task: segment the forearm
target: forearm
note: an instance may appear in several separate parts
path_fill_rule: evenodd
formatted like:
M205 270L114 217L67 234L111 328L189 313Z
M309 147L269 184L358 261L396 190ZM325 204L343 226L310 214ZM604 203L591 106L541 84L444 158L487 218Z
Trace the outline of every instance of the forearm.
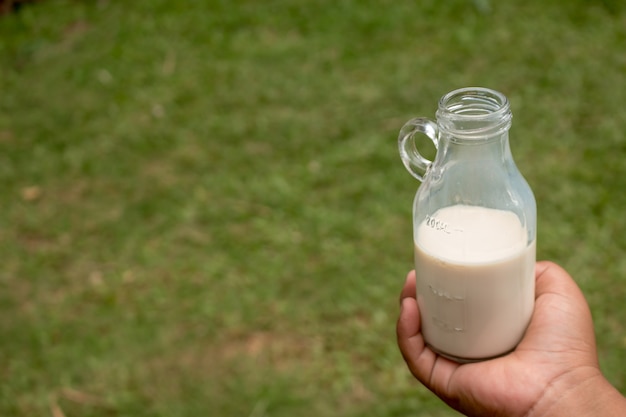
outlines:
M626 416L626 399L604 377L598 370L588 370L584 372L580 372L574 377L566 377L547 389L544 396L530 412L527 417L622 417Z

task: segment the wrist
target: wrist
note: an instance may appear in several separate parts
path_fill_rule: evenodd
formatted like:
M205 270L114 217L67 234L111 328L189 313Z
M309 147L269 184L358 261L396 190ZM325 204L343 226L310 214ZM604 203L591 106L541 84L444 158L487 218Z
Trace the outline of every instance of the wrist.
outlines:
M570 372L557 379L546 389L544 394L527 415L527 417L568 417L572 416L587 417L596 416L609 417L626 416L626 399L607 381L598 368L592 367L584 367Z

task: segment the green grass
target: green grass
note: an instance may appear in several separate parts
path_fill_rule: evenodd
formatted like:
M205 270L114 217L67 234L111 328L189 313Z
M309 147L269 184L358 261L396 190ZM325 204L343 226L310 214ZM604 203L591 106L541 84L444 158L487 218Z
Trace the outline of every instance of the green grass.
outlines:
M503 2L449 0L445 2L251 0L192 2L146 0L44 1L0 18L0 414L4 416L53 415L88 416L456 416L409 376L395 345L397 295L412 261L410 210L417 183L405 171L397 155L396 134L406 120L417 115L433 117L439 96L460 86L481 85L500 90L510 98L514 114L511 143L517 163L536 193L539 218L538 257L556 260L572 273L587 295L594 314L602 368L613 385L626 392L626 215L626 124L624 76L626 72L626 11L619 1Z

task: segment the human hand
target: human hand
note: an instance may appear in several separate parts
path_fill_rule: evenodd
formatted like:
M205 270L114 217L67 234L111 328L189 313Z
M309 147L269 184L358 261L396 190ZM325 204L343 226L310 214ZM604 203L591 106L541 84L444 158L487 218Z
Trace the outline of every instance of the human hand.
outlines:
M469 416L529 416L613 415L610 409L602 408L601 399L621 407L615 415L626 408L623 397L605 380L599 369L591 314L583 294L568 273L556 264L548 262L539 262L536 266L536 290L535 309L525 336L514 351L503 357L476 363L460 364L438 355L426 346L420 328L420 315L416 299L415 270L409 273L400 297L401 310L397 325L398 344L407 366L415 377L451 407ZM586 405L593 414L583 414Z

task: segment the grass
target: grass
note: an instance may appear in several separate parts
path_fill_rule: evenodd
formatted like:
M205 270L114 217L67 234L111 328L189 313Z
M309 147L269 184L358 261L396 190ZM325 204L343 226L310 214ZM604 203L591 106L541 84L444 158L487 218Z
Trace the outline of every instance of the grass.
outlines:
M394 139L403 122L415 115L433 117L438 97L455 88L480 84L503 91L511 99L514 115L511 142L516 161L536 193L539 217L538 257L556 260L572 273L587 295L595 318L601 365L610 381L625 393L626 254L626 164L622 163L626 151L625 72L626 11L618 1L500 2L451 0L443 2L240 0L235 2L119 1L47 0L0 18L0 375L0 414L10 416L42 415L65 416L286 416L456 416L410 377L396 348L394 332L398 293L412 260L410 210L417 183L403 170Z

